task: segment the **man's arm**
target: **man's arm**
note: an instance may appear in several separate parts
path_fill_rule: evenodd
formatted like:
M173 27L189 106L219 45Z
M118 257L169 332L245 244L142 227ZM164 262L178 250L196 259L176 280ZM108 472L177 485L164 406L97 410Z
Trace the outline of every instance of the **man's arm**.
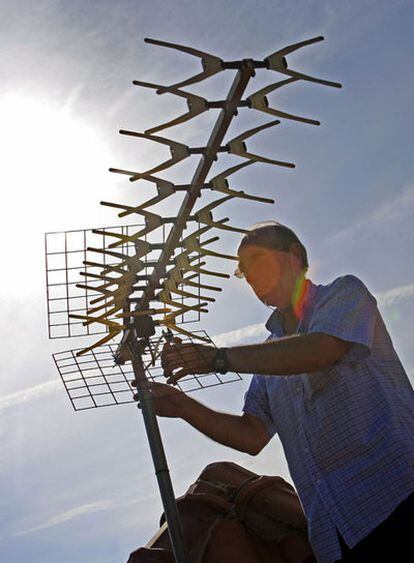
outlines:
M227 355L231 369L240 373L253 373L265 375L290 375L317 371L335 363L348 351L352 343L329 335L320 333L312 333L310 334L288 336L258 344L232 347L227 349ZM163 364L168 383L174 383L187 374L196 373L205 373L210 372L215 351L213 347L195 344L182 344L178 342L174 345L168 344L163 350Z
M215 411L198 402L191 399L192 403L184 414L183 419L185 420L195 428L215 441L240 451L248 453L251 455L257 455L271 439L263 423L256 417L247 413L240 415L234 415Z
M227 350L227 354L230 365L235 371L245 373L255 373L265 375L289 375L307 372L314 372L325 368L339 360L349 349L351 343L326 334L313 333L304 335L293 335L255 345L232 347Z
M202 404L175 388L168 385L157 383L150 383L149 388L153 401L155 411L158 416L181 418L208 437L215 441L240 451L255 455L259 453L271 438L268 433L264 424L256 417L247 413L236 415L215 411Z

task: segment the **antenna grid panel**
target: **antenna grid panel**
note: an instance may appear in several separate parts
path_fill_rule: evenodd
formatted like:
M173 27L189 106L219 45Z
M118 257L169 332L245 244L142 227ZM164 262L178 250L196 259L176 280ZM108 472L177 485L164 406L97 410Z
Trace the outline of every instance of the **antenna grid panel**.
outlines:
M71 350L53 354L54 360L70 400L75 411L107 406L134 403L134 391L129 383L134 379L133 367L130 361L122 365L115 363L114 359L118 344L112 343L91 350L78 358L76 354L77 350ZM188 375L179 380L177 386L181 391L186 393L222 384L241 380L240 374L234 372L223 374L213 372L208 374ZM151 338L146 352L142 357L146 376L151 382L165 382L160 359L160 349L164 340L159 338ZM183 343L192 342L191 337L183 338ZM203 331L199 331L204 338L208 338L207 334ZM214 345L211 339L210 344Z
M105 333L109 330L107 325L95 323L88 323L71 315L85 317L96 299L100 307L100 313L107 315L111 308L109 296L103 300L99 288L102 284L101 271L106 268L115 270L122 260L105 252L108 241L104 234L107 230L127 238L143 224L134 224L119 226L110 226L97 229L83 229L45 233L45 253L48 329L50 339L95 335ZM137 276L136 292L130 297L138 298L142 293L141 288L151 273L166 239L166 225L160 229L141 238L144 243L150 243L153 248L142 261L142 269ZM183 312L175 321L179 324L200 321L200 311L191 309ZM131 242L125 242L116 250L124 256L135 257L137 247ZM196 288L192 302L200 302L199 291L202 276L196 272L191 280ZM178 294L175 300L183 306L189 303L189 298ZM108 320L115 320L115 316L107 316ZM102 235L95 233L99 231Z

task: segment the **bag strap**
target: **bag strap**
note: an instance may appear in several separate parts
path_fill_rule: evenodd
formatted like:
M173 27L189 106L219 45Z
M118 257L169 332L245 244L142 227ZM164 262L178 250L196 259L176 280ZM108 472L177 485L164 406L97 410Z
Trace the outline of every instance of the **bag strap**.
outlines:
M289 492L293 492L293 490L282 478L275 476L266 476L262 476L249 478L241 485L233 498L234 502L242 505L249 504L256 495L261 491L272 486L278 485L277 489L281 490L280 485L283 485L283 489L289 488Z
M237 510L244 519L248 516L260 515L265 518L282 523L284 527L295 529L299 533L307 533L307 522L298 497L293 487L280 477L274 476L261 476L245 483L239 490L233 501L237 508ZM264 490L269 490L267 495L262 494Z
M234 511L234 504L223 498L210 493L187 493L186 495L177 499L177 504L179 505L193 502L202 504L207 506L219 512L224 516L228 515Z

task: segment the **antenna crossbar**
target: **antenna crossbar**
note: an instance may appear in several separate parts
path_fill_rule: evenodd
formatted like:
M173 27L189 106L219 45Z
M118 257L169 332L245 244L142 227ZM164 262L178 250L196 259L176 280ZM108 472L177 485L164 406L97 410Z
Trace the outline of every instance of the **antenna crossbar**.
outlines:
M191 182L191 187L187 192L178 213L176 221L171 229L165 244L162 250L157 263L153 270L146 289L139 303L137 308L141 309L148 308L149 303L153 298L160 279L166 274L166 267L178 244L199 194L223 141L223 140L249 81L254 74L254 68L249 61L245 61L237 73L232 85L224 107L221 111L215 125Z

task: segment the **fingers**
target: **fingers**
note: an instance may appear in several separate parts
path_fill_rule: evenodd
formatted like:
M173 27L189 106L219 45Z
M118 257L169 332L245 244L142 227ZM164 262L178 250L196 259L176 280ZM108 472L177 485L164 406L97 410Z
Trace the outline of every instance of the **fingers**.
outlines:
M186 369L181 369L176 372L175 373L170 375L167 380L167 384L173 385L177 385L178 381L178 380L191 373Z
M151 395L156 398L176 393L179 391L171 389L171 387L165 383L161 383L148 380L147 383L147 387ZM130 382L132 386L136 387L136 379ZM136 393L134 397L137 397L138 401L138 393Z
M163 369L165 378L169 376L174 368L174 366L179 359L178 348L182 343L182 340L176 337L172 341L168 341L164 344L161 355L161 365Z
M212 363L215 353L215 347L202 345L192 343L190 344L182 344L167 352L164 357L164 368L166 377L170 377L176 369L184 370L189 374L195 374L210 373ZM181 378L184 374L184 372L179 372L182 373Z
M148 389L152 399L156 399L164 396L165 398L165 391L164 393L160 392L160 387L170 389L166 384L160 384L149 381L148 382ZM134 399L137 403L137 407L140 409L142 408L140 398L138 393L135 393L133 397ZM136 380L135 380L131 382L132 386L136 387Z
M142 402L145 400L153 402L153 407L157 415L166 416L175 416L177 408L176 398L184 395L182 391L168 385L162 383L148 382L148 387L149 395L148 399L140 398L138 393L134 395L134 399L137 403L137 408L142 409Z
M172 342L167 342L164 344L161 356L161 365L163 370L163 374L166 379L168 384L176 385L179 380L188 375L193 374L202 374L211 372L211 367L216 349L212 346L190 343L183 343L180 338L175 337ZM135 379L130 385L137 387Z
M171 392L171 388L164 383L155 382L153 381L149 381L148 383L148 387L150 391L150 393L158 397L161 396L172 393Z
M193 345L183 345L180 338L176 337L173 342L169 342L164 345L161 357L161 364L166 378L170 377L175 369L185 366L185 359L183 355L185 348Z
M167 352L182 344L182 339L178 337L174 337L173 339L165 342L163 346L162 353L162 355Z

